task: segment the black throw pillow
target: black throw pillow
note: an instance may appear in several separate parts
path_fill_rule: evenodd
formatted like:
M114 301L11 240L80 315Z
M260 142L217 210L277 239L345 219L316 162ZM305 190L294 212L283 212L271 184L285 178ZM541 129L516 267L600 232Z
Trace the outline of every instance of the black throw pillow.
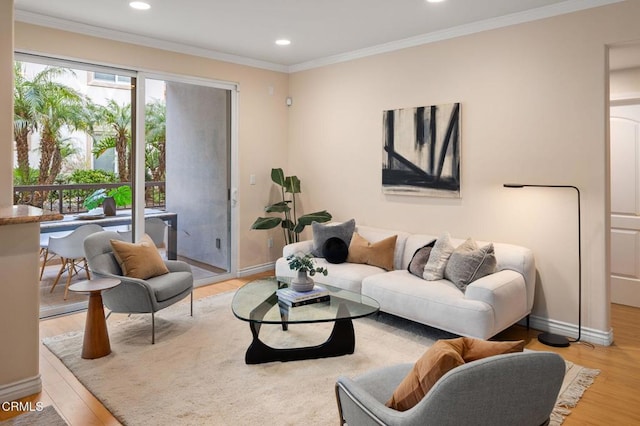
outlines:
M336 264L342 263L346 261L348 254L348 247L346 243L341 239L337 237L331 237L326 240L322 248L322 255L329 263Z

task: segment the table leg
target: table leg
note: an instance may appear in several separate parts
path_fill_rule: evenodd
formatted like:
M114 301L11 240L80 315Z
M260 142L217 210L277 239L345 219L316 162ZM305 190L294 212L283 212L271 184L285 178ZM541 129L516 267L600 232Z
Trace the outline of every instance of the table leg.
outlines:
M102 299L100 291L91 291L90 296L86 320L83 344L82 358L87 359L93 359L102 357L108 355L111 351L107 327L106 324Z
M258 336L261 324L254 322L249 323L253 336L253 340L246 352L245 357L246 364L256 364L277 361L293 361L298 360L340 356L348 354L353 354L355 347L355 334L353 324L351 318L345 318L336 320L331 334L325 343L320 345L307 347L293 348L274 348L267 345L260 340ZM347 309L345 305L341 303L339 310Z
M177 230L178 226L177 221L177 215L174 215L170 217L169 216L168 221L167 244L167 258L170 260L177 260Z

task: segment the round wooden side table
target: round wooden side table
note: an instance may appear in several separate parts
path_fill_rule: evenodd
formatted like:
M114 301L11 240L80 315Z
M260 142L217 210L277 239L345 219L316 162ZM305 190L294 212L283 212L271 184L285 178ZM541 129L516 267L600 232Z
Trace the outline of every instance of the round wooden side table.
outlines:
M120 279L110 278L98 278L94 279L78 282L69 287L70 291L81 293L89 293L89 301L86 319L84 336L82 354L82 358L87 359L96 359L107 355L111 352L102 299L102 292L115 287L121 283Z

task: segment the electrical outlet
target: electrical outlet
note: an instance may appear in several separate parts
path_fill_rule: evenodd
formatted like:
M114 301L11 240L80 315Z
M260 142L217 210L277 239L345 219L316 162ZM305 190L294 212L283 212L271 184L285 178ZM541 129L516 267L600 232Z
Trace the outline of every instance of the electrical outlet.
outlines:
M269 237L267 242L268 248L273 248L274 244L273 239L272 237Z

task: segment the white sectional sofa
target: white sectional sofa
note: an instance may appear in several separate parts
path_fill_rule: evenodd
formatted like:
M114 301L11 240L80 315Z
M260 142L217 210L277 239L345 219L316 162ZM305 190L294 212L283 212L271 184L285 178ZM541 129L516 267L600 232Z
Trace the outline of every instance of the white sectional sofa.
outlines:
M327 276L318 277L317 281L372 297L379 302L381 311L463 336L487 339L531 314L534 297L535 279L535 265L532 251L520 246L493 242L497 264L496 272L471 282L464 293L446 279L427 281L408 272L407 268L415 252L439 236L414 234L357 225L356 232L372 243L397 235L394 257L394 271L388 271L372 265L349 263L332 264L321 258L315 258L317 266L325 266L329 272ZM276 276L281 277L293 277L295 272L290 270L285 257L291 254L312 252L313 240L286 245L283 249L283 255L276 263ZM465 240L451 238L455 247ZM489 243L478 241L479 247Z

